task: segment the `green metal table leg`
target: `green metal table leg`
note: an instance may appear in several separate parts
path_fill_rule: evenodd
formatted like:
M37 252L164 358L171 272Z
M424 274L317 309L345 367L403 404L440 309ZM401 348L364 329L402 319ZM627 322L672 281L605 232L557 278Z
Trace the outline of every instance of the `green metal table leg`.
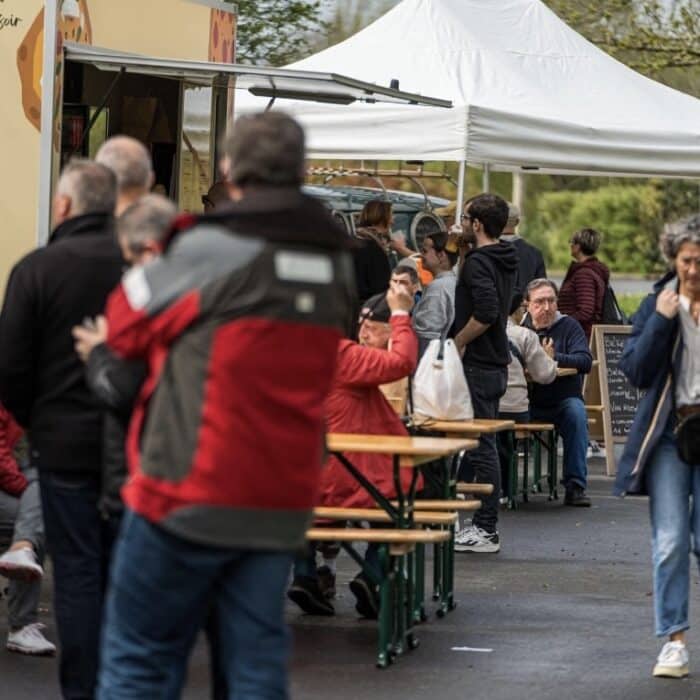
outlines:
M533 457L534 465L534 472L532 488L532 492L541 492L541 487L540 483L541 479L541 446L539 436L537 433L534 437L534 453Z
M380 584L380 606L378 620L378 644L377 667L386 668L392 661L395 631L394 589L395 581L395 574L391 567L391 563L388 551L388 545L384 544L379 547L378 554L381 568L385 575Z
M522 491L523 501L528 503L529 475L529 456L530 440L528 436L524 440L523 480Z
M508 507L511 509L517 509L518 473L518 459L517 446L518 442L514 431L510 431L510 441L511 447L509 465L509 479L508 490L506 495L508 499Z

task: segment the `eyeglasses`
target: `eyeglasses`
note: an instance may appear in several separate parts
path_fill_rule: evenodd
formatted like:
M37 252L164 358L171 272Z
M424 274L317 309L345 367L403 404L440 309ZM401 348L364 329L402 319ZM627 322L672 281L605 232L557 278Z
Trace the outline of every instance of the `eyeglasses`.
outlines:
M461 221L465 221L466 220L470 221L473 220L473 216L472 218L469 214L462 214L460 218Z

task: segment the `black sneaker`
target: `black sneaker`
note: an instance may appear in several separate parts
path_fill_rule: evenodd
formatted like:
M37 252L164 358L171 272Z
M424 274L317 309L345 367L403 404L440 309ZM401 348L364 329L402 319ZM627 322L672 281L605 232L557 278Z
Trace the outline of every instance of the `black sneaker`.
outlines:
M335 597L336 593L336 576L327 565L323 565L317 569L318 584L322 594L327 599L331 599Z
M295 576L292 584L287 592L287 597L299 606L301 610L310 615L332 616L336 613L333 606L324 596L318 582L315 578L304 576Z
M591 507L591 499L587 496L583 487L576 485L566 488L564 501L564 505L578 507Z
M349 584L350 589L356 599L355 609L363 618L370 619L377 619L379 610L379 596L377 586L371 583L363 573L359 573Z

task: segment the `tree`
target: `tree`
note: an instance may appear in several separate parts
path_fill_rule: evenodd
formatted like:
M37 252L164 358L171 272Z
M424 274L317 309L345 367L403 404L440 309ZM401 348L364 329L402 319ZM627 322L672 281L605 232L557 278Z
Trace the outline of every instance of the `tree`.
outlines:
M564 20L596 45L637 70L653 77L658 77L667 70L700 66L700 0L609 0L546 0L547 4Z
M326 35L327 25L322 16L322 0L225 0L234 3L238 6L238 19L236 60L240 63L264 64L276 66L285 65L310 54L312 40L320 33Z
M548 266L558 269L565 269L571 261L568 242L575 231L584 227L592 227L601 232L603 239L599 257L617 272L651 273L657 271L661 264L658 242L664 219L662 184L657 181L653 181L648 184L609 184L589 191L567 191L542 193L537 200L537 210L529 229L528 238L542 249Z

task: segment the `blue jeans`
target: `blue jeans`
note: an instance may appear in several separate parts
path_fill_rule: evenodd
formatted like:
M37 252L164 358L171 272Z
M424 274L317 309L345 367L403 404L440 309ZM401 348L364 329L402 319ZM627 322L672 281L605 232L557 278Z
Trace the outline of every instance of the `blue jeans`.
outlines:
M482 507L474 514L473 524L490 533L497 531L498 508L501 488L500 481L500 464L496 446L495 435L482 434L477 449L465 453L459 468L459 480L471 481L475 478L478 483L493 484L493 494L482 498ZM498 414L498 404L507 387L507 368L484 369L465 365L464 370L472 401L475 419L495 419Z
M649 498L652 532L652 550L654 589L655 631L657 636L662 637L688 628L689 580L691 533L696 557L700 562L700 465L690 465L683 461L678 454L672 429L668 426L647 463L645 475Z
M535 422L544 422L553 423L556 427L563 440L563 477L562 481L566 488L577 485L585 489L587 484L587 467L586 456L588 444L588 425L585 407L582 398L572 397L563 400L554 407L542 407L531 404L531 419Z
M289 651L289 637L284 620L284 594L292 559L291 553L217 548L198 545L168 533L133 512L126 511L115 553L106 607L98 696L99 700L168 700L180 697L189 653L212 605L216 605L220 667L225 671L230 698L237 700L277 700L287 698L287 659Z
M40 565L44 561L44 530L40 499L38 476L36 468L23 466L22 470L29 484L19 498L0 490L0 551L13 544L24 539L32 544ZM8 621L11 629L16 630L30 624L37 622L41 583L16 580L10 580L8 584Z
M59 677L64 700L90 700L94 698L99 660L99 645L103 606L112 541L106 522L99 513L100 478L98 474L75 473L42 470L39 475L47 551L53 561L54 609L61 652L59 668Z

